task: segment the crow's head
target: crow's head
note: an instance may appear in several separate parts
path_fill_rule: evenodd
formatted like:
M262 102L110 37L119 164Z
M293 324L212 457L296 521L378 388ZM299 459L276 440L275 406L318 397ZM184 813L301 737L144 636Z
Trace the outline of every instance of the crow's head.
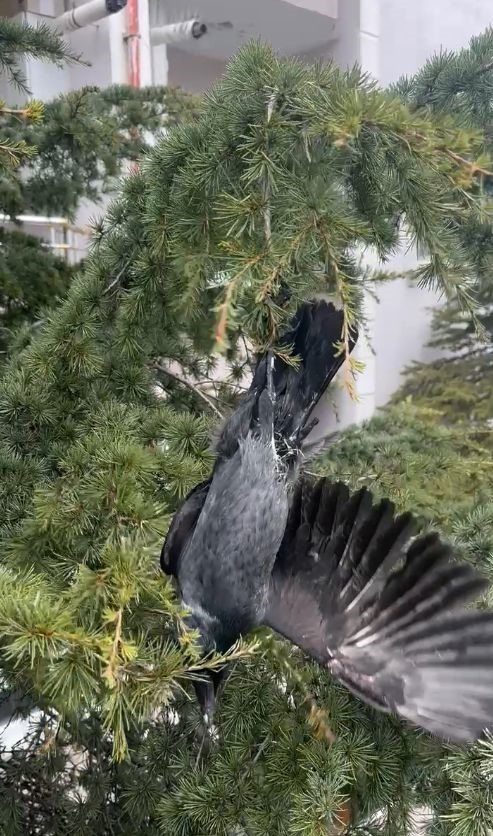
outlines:
M200 607L188 604L188 613L184 620L188 629L199 632L198 643L204 657L209 656L217 650L222 650L221 627L218 619L205 611ZM227 668L219 670L204 669L200 674L200 678L193 681L194 687L203 718L207 727L212 726L217 695L226 673Z

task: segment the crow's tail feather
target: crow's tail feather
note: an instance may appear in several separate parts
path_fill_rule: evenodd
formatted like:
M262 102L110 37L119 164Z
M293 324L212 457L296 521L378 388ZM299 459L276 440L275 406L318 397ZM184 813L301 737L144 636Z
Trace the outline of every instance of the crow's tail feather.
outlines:
M279 355L274 357L272 380L275 395L274 412L274 435L278 449L282 456L288 449L298 449L315 422L309 423L313 410L344 361L345 353L341 349L344 321L343 312L335 308L333 304L322 300L302 304L293 318L289 328L280 341L280 348L290 350L292 356L299 361L295 364L286 363ZM258 359L249 391L243 401L224 427L217 445L217 451L220 457L228 458L236 449L239 440L259 423L259 405L268 386L268 366L270 358L268 353ZM355 347L357 336L356 330L352 330L349 342L349 352Z
M273 378L276 396L275 419L275 433L280 439L284 439L295 445L306 436L309 425L309 420L314 408L345 360L345 354L341 347L343 339L344 316L342 311L337 309L330 303L322 300L302 305L297 312L289 330L282 339L282 347L292 347L292 354L300 360L297 366L289 365L277 356L275 361ZM264 367L266 361L264 357L259 364L258 373L261 379L265 374ZM349 352L353 349L356 342L356 334L354 330L350 337Z

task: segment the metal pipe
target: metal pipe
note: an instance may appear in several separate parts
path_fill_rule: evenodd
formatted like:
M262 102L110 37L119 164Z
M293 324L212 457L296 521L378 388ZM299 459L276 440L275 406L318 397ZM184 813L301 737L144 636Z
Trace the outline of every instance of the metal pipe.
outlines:
M127 37L128 53L129 71L128 73L130 85L139 88L140 86L140 60L139 27L138 0L128 0L127 13Z
M207 25L196 19L184 21L153 28L150 31L150 39L152 45L178 43L187 40L198 39L207 33Z
M126 6L128 0L89 0L89 2L77 7L72 8L53 21L53 25L61 32L72 32L96 22L110 15L118 12Z
M108 28L110 51L110 63L111 71L110 80L112 84L128 84L128 66L127 45L125 40L127 27L126 14L112 15L108 20Z
M152 62L150 38L149 5L149 0L137 0L138 4L139 40L140 86L145 87L153 85L152 66Z

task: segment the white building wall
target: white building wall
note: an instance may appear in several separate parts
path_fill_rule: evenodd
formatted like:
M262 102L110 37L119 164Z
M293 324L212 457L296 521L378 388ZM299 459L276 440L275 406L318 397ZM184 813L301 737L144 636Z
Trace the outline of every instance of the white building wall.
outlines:
M341 387L337 388L333 386L317 407L314 414L320 421L311 436L311 440L315 441L327 434L348 425L370 419L375 409L377 378L377 358L374 352L375 309L376 305L374 298L368 295L365 301L365 315L368 321L368 333L360 332L357 346L353 354L355 358L364 363L364 369L356 379L357 400L350 400L346 391ZM380 73L380 29L379 0L346 0L339 4L339 16L336 27L337 39L329 48L325 57L333 60L343 67L357 65L377 79ZM378 266L375 257L371 252L365 252L360 254L364 262L370 266ZM340 372L337 380L343 379Z
M323 57L334 60L342 66L350 66L356 63L369 72L385 87L404 75L414 74L439 49L456 50L467 46L471 37L479 34L488 26L493 25L493 0L421 0L345 0L339 4L338 39L328 47ZM369 302L367 312L371 320L370 339L374 355L369 357L367 344L359 347L359 354L366 363L366 369L358 384L360 402L352 405L338 393L319 407L320 424L315 433L334 426L333 401L337 403L339 427L368 417L374 409L385 404L402 382L402 371L414 361L431 362L440 352L429 347L433 309L441 303L436 293L418 287L408 278L402 278L381 287L378 292L379 304ZM404 246L385 266L391 272L410 271L417 263L416 253Z
M471 37L479 34L493 24L493 0L412 0L379 0L380 9L381 57L380 71L382 83L388 84L396 80L402 75L407 75L415 73L430 56L442 47L447 50L456 50L467 46Z
M168 84L178 86L189 92L200 93L207 91L224 72L226 64L224 60L217 60L199 55L193 55L177 47L164 47L160 46L153 49L155 57L155 68L157 61L156 55L162 54L162 50L166 50L168 55Z
M441 49L457 50L468 45L470 38L481 33L489 26L493 25L493 0L412 0L379 0L380 32L380 54L379 79L385 87L404 75L411 75L418 71L428 58ZM373 343L376 354L376 380L375 403L377 407L383 405L400 384L401 370L414 361L428 362L438 355L437 351L426 347L431 335L431 320L433 308L439 304L438 294L418 288L405 278L387 285L379 291L380 303L376 309ZM404 250L389 261L388 269L392 271L411 270L416 262L415 253Z

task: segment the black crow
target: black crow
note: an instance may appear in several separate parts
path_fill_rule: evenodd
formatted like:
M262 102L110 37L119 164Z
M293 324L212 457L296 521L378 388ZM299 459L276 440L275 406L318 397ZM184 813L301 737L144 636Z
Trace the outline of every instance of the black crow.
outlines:
M393 504L385 499L375 505L367 489L351 494L343 484L299 474L303 443L313 425L312 410L344 361L343 314L328 302L319 301L302 304L280 344L299 360L295 365L269 352L258 358L250 389L220 433L212 477L192 491L174 517L161 554L161 568L176 578L182 600L189 612L188 625L199 630L203 652L227 651L238 638L265 624L315 659L364 701L382 710L394 712L442 738L459 741L475 739L493 719L493 612L466 609L464 605L484 589L485 583L470 566L453 560L451 549L432 533L416 537L411 514L396 516ZM206 721L210 724L224 671L212 672L194 686ZM352 351L357 336L353 334L345 347Z

